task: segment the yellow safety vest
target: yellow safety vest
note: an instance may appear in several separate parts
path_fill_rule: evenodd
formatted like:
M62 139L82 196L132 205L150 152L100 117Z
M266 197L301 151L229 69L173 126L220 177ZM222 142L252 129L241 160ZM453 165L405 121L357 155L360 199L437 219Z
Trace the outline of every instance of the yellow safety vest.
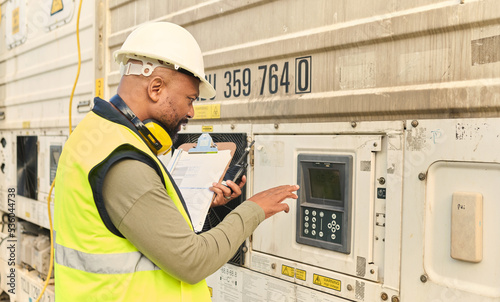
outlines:
M68 302L145 301L149 302L160 301L211 301L209 291L205 280L193 285L180 281L160 269L140 252L127 239L113 233L104 223L94 197L95 193L89 180L92 176L93 169L104 163L121 149L133 150L150 158L160 167L167 192L188 224L192 227L190 220L163 166L138 135L126 126L113 122L94 113L90 112L80 123L66 143L58 163L55 191L55 229L56 233L55 258L55 297L57 302Z

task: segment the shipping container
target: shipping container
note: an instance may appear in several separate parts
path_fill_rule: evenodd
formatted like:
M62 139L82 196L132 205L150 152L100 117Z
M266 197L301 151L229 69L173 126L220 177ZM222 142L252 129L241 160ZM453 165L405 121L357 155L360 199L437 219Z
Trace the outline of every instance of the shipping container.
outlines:
M46 236L49 232L47 200L61 150L71 131L92 107L96 96L109 100L116 92L121 77L112 55L136 27L150 21L167 21L181 25L195 37L203 51L206 77L218 91L215 98L196 101L194 118L182 130L175 145L195 141L203 133L209 133L215 142L232 141L238 145L236 160L250 141L256 140L248 159L246 198L275 185L300 183L299 200L287 200L291 210L264 221L230 261L207 280L214 301L326 301L500 301L500 239L495 230L500 229L499 204L500 150L500 2L493 0L396 0L387 1L337 0L210 0L198 1L110 0L82 1L68 0L4 0L0 2L1 15L0 28L0 209L3 213L0 249L0 287L14 302L35 300L47 276ZM225 207L212 209L205 224L210 229L246 197ZM41 301L54 301L53 283ZM317 190L325 190L329 198L317 198Z

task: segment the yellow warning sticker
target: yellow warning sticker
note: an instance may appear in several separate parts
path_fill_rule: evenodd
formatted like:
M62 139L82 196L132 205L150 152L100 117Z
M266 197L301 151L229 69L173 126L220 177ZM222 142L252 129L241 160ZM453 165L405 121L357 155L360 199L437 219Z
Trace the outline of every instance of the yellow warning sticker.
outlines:
M213 132L213 126L202 126L202 131L203 133L208 132Z
M341 290L341 281L339 280L334 279L315 274L313 274L313 283L320 286L335 290L340 292Z
M63 5L62 0L53 0L52 2L51 11L51 15L55 15L54 14L59 12L63 10Z
M301 280L306 281L306 271L298 269L296 269L295 274L296 279L300 279Z
M220 102L219 104L199 105L194 106L194 110L195 112L193 120L194 119L220 119Z
M281 271L282 275L288 276L290 277L294 277L295 273L295 269L293 267L285 266L287 265L282 265L282 269Z
M12 36L20 31L20 21L19 10L19 6L12 11Z
M100 98L103 99L104 97L104 79L102 78L98 78L97 80L96 78L95 91L95 96Z

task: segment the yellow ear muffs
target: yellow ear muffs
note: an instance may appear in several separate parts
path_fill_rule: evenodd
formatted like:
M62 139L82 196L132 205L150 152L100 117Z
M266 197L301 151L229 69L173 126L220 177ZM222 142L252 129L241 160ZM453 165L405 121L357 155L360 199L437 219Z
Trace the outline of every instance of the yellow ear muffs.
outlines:
M172 140L170 136L166 130L160 123L155 120L151 119L147 119L143 121L144 125L149 131L150 133L148 134L141 132L142 135L147 135L147 136L151 135L154 137L147 137L146 142L152 150L156 150L156 155L163 155L171 149L172 145ZM159 149L152 144L151 145L151 141L157 140L161 145Z

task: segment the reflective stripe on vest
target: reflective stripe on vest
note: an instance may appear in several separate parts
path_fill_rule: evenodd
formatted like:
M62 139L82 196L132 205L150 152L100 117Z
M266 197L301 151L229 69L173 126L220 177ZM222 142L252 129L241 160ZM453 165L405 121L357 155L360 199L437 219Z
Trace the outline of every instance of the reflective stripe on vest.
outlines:
M103 274L119 274L132 273L140 271L146 271L161 270L159 268L139 251L135 252L108 254L92 254L79 251L57 244L55 244L55 260L58 264L90 273Z

